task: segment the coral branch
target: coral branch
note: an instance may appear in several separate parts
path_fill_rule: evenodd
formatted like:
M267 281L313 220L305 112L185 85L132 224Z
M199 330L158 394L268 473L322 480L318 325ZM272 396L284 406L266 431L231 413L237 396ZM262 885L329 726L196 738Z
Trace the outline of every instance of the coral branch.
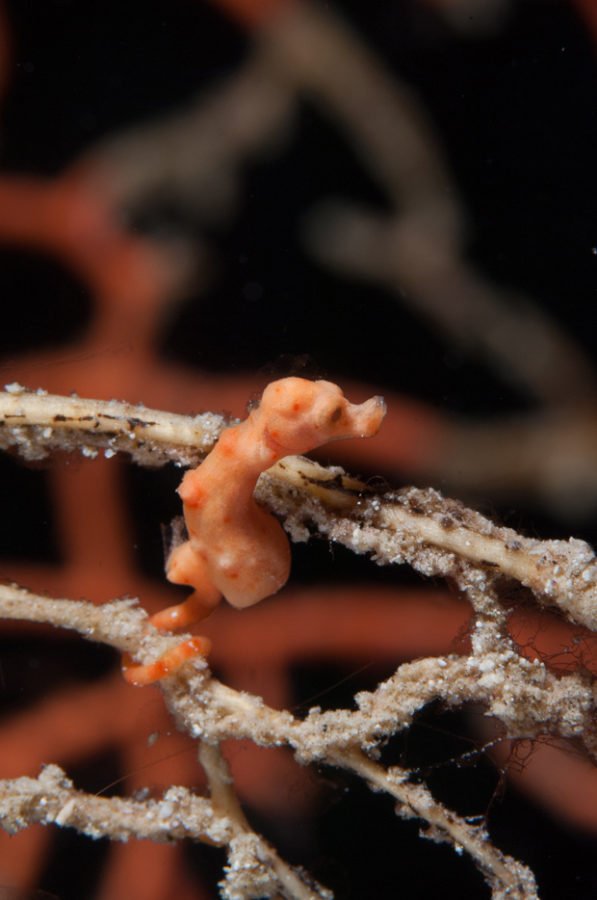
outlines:
M542 604L557 606L569 619L593 629L597 627L597 564L592 549L581 540L545 541L523 537L511 529L495 526L491 521L433 490L408 489L379 496L338 468L325 468L302 457L287 457L260 477L256 498L282 517L293 539L304 540L308 535L307 525L315 524L321 533L359 553L371 553L377 562L406 562L426 575L452 576L463 588L483 574L487 582L496 572L515 579L532 590ZM75 450L83 443L83 452L90 456L103 447L110 455L118 450L129 452L137 461L152 465L173 461L180 465L190 465L209 452L226 422L210 412L192 418L127 404L40 394L12 386L10 391L0 392L0 446L11 446L27 458L39 458L54 449Z
M458 853L464 849L472 857L492 887L494 900L501 898L509 900L531 900L538 897L534 876L528 868L512 858L503 854L492 845L487 831L480 825L472 825L448 810L441 804L434 800L429 791L424 785L416 785L408 782L410 775L408 771L397 767L387 770L360 753L354 752L349 755L350 768L359 774L376 790L382 790L398 800L397 813L402 817L423 819L430 826L422 833L425 837L436 842L446 841L452 844ZM338 759L338 765L342 765L342 759Z
M539 664L505 654L476 662L475 657L429 659L403 665L373 693L357 695L358 710L323 713L315 707L302 722L289 713L268 708L260 698L234 691L202 672L203 662L194 661L162 684L167 703L180 728L209 742L229 737L248 737L262 745L290 744L303 761L324 761L350 769L402 801L407 815L415 815L430 823L434 839L449 839L457 849L463 847L471 854L492 885L494 897L536 897L534 882L527 869L492 848L484 831L473 827L434 801L423 787L407 783L408 772L384 772L356 748L373 748L384 736L410 724L414 712L432 699L441 698L454 705L473 700L485 703L494 715L507 724L509 734L540 734L550 727L562 734L582 735L584 729L590 731L593 703L591 688L576 675L558 679ZM0 590L0 615L38 620L44 617L54 624L65 624L71 607L70 625L90 639L100 639L122 650L124 645L134 652L135 643L148 655L163 652L163 642L177 640L146 631L145 615L125 600L99 607L80 602L52 601L13 587ZM228 775L216 748L204 745L201 754L211 787L213 803L241 828L246 821L228 781ZM231 840L232 862L227 871L227 883L240 868L247 875L246 855L256 838L245 832ZM74 806L67 797L55 811L53 821L69 822ZM16 820L14 811L5 814L10 828ZM264 871L259 870L261 897L264 893ZM310 896L291 892L285 881L288 896ZM238 853L245 863L239 864Z
M173 460L180 465L196 464L214 444L225 423L223 417L208 413L193 418L148 409L143 406L113 401L90 400L52 395L41 390L29 391L14 383L0 394L0 449L16 448L23 457L30 460L43 458L55 450L71 452L77 450L87 457L95 457L100 447L109 457L118 451L130 453L135 460L145 465L161 465Z
M378 564L407 563L423 574L450 578L465 593L474 611L469 655L452 655L406 662L373 691L356 694L356 709L323 711L314 706L303 719L267 705L260 697L235 690L213 678L204 659L192 659L160 683L166 705L181 731L201 741L200 758L208 778L212 801L195 799L183 788L170 788L162 801L140 804L119 800L89 800L73 791L60 770L51 767L38 778L4 782L4 825L13 830L32 820L82 826L86 833L164 837L169 824L159 824L164 809L174 816L170 837L188 836L228 845L229 859L221 889L224 898L284 895L301 899L330 896L324 889L308 887L248 825L218 747L221 740L246 738L263 747L289 746L301 763L326 763L345 768L400 801L399 815L423 819L433 840L447 840L459 852L466 849L491 886L493 897L535 898L538 894L530 871L492 846L487 832L442 806L408 770L380 767L372 758L387 737L410 726L417 711L434 700L455 708L472 702L487 712L502 729L497 739L536 739L546 735L576 740L589 756L595 757L595 689L588 673L556 674L537 659L529 660L519 652L507 629L513 584L519 583L543 605L553 605L570 620L597 631L597 564L591 547L580 541L542 541L526 538L431 490L408 489L379 494L337 468L326 469L303 457L285 457L259 477L255 498L278 516L294 540L306 540L314 531L357 552L370 554ZM24 392L14 385L2 397L5 440L27 454L30 438L42 451L56 447L49 423L58 415L58 446L73 450L82 434L91 434L97 445L137 452L145 462L173 460L181 465L209 450L224 421L209 414L193 419L115 403L60 398ZM88 639L107 644L149 665L190 636L173 636L155 629L135 600L116 600L103 605L42 597L15 586L0 586L0 617L48 623L75 630Z
M223 897L273 897L280 889L284 896L293 900L324 900L332 895L324 889L312 890L275 852L260 836L251 831L249 827L216 812L209 800L194 795L184 787L170 787L161 799L140 801L115 797L108 798L91 795L75 790L71 781L57 765L47 765L36 779L24 777L0 782L0 825L11 834L35 823L72 827L93 838L106 837L125 842L132 838L149 839L160 842L175 839L190 839L230 848L230 860Z

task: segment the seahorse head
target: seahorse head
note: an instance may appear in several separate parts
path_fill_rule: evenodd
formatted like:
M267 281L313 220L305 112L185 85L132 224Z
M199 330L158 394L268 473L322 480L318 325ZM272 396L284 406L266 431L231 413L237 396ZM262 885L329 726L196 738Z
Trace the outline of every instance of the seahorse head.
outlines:
M383 398L376 396L361 404L351 404L337 385L323 380L315 381L294 377L290 377L273 382L265 389L258 409L252 414L263 429L264 441L282 456L310 451L333 440L373 436L379 428L386 410Z

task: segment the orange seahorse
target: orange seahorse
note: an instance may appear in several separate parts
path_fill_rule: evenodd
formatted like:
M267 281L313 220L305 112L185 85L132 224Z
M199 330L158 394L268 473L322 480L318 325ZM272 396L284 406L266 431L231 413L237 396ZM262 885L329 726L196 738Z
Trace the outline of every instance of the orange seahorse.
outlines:
M178 490L183 502L188 539L172 551L167 563L167 578L174 583L192 586L194 591L189 598L152 616L151 623L159 629L172 630L189 627L209 614L223 595L236 608L250 606L278 591L288 579L290 567L289 542L279 521L255 502L253 493L258 477L262 472L287 455L302 454L337 439L372 436L376 433L385 414L385 405L382 397L374 397L361 404L351 404L336 384L290 377L270 383L263 393L260 403L242 423L224 431L208 457L196 468L186 473ZM134 685L149 684L175 671L185 660L209 650L209 640L194 636L150 664L137 665L126 659L123 669L125 678Z

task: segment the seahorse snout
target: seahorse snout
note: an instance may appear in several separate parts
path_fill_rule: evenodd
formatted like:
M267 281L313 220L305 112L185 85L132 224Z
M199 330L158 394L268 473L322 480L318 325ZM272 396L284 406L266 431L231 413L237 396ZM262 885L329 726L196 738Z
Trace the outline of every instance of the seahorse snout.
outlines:
M375 396L361 404L350 404L348 414L355 431L355 436L364 437L370 437L376 434L380 427L387 410L383 396Z

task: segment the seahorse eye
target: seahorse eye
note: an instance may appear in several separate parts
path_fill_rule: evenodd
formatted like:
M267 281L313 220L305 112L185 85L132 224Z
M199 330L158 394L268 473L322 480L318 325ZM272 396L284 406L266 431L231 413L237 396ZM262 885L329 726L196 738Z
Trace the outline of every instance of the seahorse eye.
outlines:
M330 416L330 422L334 424L338 422L342 415L343 409L342 411L342 406L337 406L333 411Z

